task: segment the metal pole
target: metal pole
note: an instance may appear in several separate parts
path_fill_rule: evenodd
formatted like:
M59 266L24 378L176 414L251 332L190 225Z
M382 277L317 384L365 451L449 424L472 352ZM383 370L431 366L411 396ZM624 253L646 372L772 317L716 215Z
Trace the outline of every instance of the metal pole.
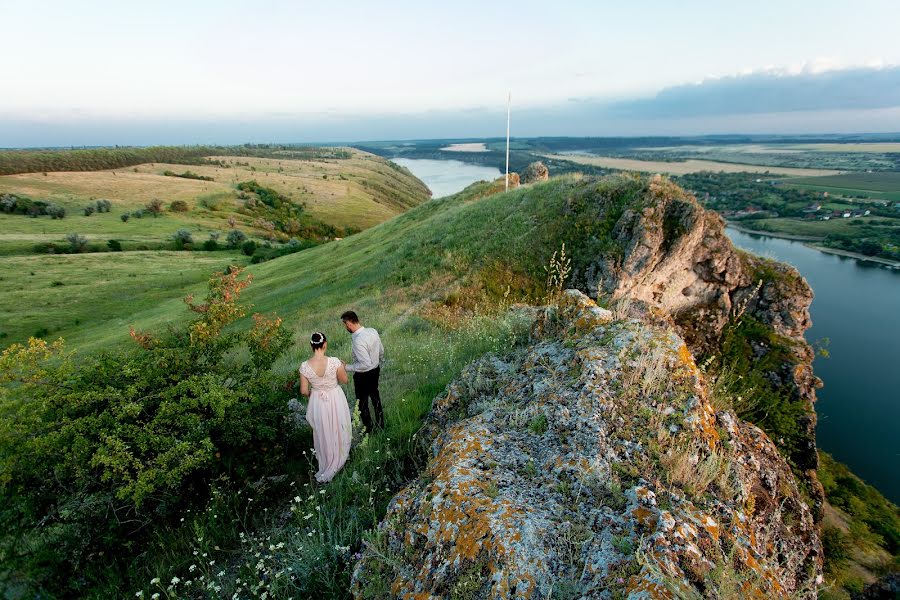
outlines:
M508 192L509 184L509 154L510 132L510 116L511 94L511 90L508 95L508 104L507 125L506 148L506 166L505 187L505 191Z

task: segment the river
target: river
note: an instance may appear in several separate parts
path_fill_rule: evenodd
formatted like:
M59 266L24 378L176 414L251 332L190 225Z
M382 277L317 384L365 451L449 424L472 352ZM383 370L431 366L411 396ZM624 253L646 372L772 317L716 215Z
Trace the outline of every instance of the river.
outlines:
M407 168L417 177L425 183L432 192L432 198L438 198L457 193L472 183L482 180L493 180L503 176L499 168L468 164L455 160L413 159L401 158L393 158L393 162Z
M808 247L800 242L747 233L728 228L727 233L735 245L754 253L791 264L807 279L815 294L810 310L813 325L805 334L810 343L827 338L829 357L816 356L813 370L824 381L824 387L818 391L817 411L818 415L817 442L820 447L851 467L853 472L875 487L894 502L900 502L900 480L897 475L900 462L900 304L900 270L894 270L868 262L822 252Z
M824 387L818 391L817 411L818 415L817 441L820 447L851 467L854 473L873 485L894 502L900 502L900 481L897 474L900 461L900 296L900 271L851 258L821 252L794 241L741 232L728 228L727 232L735 245L751 252L791 264L799 270L813 288L815 297L810 309L813 325L806 333L806 339L813 344L827 338L830 357L817 356L814 362L815 373L824 380ZM413 159L394 159L426 183L436 197L454 193L480 179L494 179L502 175L499 169L470 165L457 161Z

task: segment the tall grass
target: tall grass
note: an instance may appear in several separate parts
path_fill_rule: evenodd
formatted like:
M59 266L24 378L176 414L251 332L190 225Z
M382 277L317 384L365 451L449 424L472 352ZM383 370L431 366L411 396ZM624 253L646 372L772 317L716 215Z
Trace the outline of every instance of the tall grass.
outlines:
M386 430L361 438L341 472L325 486L318 486L313 477L317 464L311 449L300 452L299 456L287 457L291 481L257 482L254 487L235 490L228 482L220 482L223 489L215 491L205 511L198 514L185 513L183 526L159 534L158 542L136 563L142 565L129 574L132 593L169 598L189 596L214 598L227 597L348 597L351 571L365 532L374 528L385 513L388 500L423 467L426 453L415 435L434 398L464 365L487 351L508 349L526 338L528 321L517 312L473 317L459 330L449 331L415 317L401 325L405 333L387 348L390 358L383 366L382 395L385 404ZM121 582L112 582L98 596L112 591Z

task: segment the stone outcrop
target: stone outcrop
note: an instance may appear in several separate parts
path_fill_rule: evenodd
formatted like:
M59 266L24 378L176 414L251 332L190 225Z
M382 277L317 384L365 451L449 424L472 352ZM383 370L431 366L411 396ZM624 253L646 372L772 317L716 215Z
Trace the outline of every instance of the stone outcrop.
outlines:
M549 179L549 171L542 161L537 161L529 164L522 172L522 182L525 184L530 184L544 181Z
M724 410L719 412L683 339L670 326L614 316L578 291L566 291L556 310L546 310L535 322L529 344L504 356L488 355L473 363L436 400L417 437L430 450L426 472L395 496L353 574L353 592L357 597L436 598L814 598L822 567L822 549L811 509L804 501L791 470L767 435Z
M657 176L650 180L647 201L626 206L610 232L622 252L602 255L575 276L575 285L590 295L641 301L671 316L691 350L698 354L708 350L726 326L742 313L753 316L780 336L790 356L768 375L773 382L790 389L793 397L806 407L802 425L806 432L805 439L790 450L790 458L800 471L806 471L808 491L815 500L817 520L821 518L824 495L815 475L818 461L815 440L815 390L822 384L812 371L813 351L803 338L803 333L811 324L808 309L814 294L805 280L793 267L746 253L735 248L724 232L725 222L717 213L704 210L694 197L666 179ZM761 359L771 348L761 344L755 349Z

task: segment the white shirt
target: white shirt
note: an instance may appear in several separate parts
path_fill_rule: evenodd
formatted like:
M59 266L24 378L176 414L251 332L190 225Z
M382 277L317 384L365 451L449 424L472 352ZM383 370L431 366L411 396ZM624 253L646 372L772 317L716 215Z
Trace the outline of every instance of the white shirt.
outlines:
M349 373L353 372L358 373L367 372L379 367L384 355L384 349L378 333L374 328L362 327L352 334L352 347L353 363L345 365L345 370Z

